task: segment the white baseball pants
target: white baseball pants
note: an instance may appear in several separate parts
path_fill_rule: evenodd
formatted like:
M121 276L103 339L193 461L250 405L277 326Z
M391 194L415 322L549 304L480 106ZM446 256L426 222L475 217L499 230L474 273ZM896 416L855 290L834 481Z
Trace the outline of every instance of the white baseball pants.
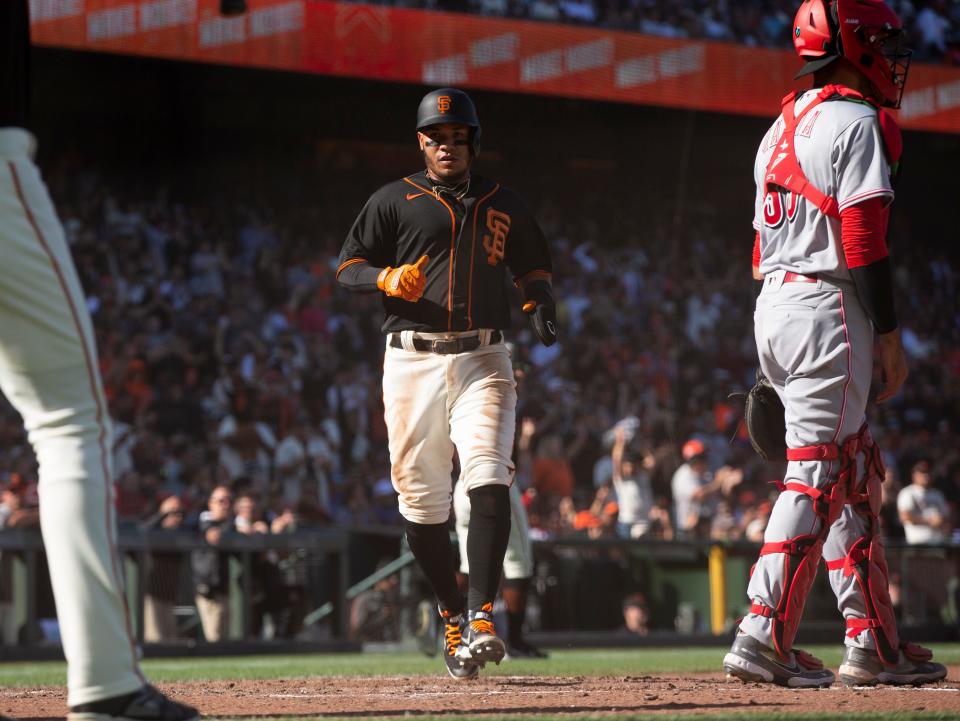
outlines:
M122 590L121 563L116 547L116 527L111 471L111 426L100 378L92 324L61 225L32 156L34 141L28 132L18 129L0 129L0 250L4 266L0 275L0 389L22 416L39 464L40 518L68 670L69 706L133 692L146 682L139 672L128 610Z
M383 396L388 433L393 485L398 494L401 516L415 523L436 524L448 521L451 506L453 458L454 448L458 452L464 489L493 484L511 485L515 468L511 459L515 427L516 388L509 352L503 343L494 343L466 353L442 354L387 346L384 361Z

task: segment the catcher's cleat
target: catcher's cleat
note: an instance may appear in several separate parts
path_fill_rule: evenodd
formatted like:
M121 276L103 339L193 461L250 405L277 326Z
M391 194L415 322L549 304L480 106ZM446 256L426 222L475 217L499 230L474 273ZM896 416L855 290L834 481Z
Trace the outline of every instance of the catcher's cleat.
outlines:
M790 658L785 661L770 647L743 633L738 633L730 650L723 659L723 668L729 677L735 677L745 682L768 683L794 688L829 687L834 681L834 674L829 670L823 668L822 662L806 652L795 650L790 652Z
M170 699L151 685L147 684L139 690L129 694L96 701L71 707L67 716L68 721L196 721L201 718L197 709Z
M444 658L447 670L451 677L460 680L465 680L477 678L481 666L467 659L460 658L458 654L462 641L461 629L463 622L463 614L453 614L444 609L440 608L440 614L443 620L444 634Z
M464 660L470 660L481 665L491 662L499 664L506 654L506 647L502 639L497 636L493 626L492 603L486 603L478 610L469 610L467 616L467 622L460 647L457 652L457 656Z
M840 682L846 686L871 686L877 684L904 685L920 685L945 679L947 672L945 665L932 661L932 652L914 644L903 644L900 649L900 660L895 666L883 664L876 650L851 647L846 647L843 661L839 669Z

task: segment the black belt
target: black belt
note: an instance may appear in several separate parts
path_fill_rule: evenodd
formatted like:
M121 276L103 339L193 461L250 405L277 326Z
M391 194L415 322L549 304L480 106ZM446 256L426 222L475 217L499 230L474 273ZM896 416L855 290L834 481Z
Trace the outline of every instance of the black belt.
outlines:
M418 351L425 351L440 354L454 354L468 352L475 350L481 346L481 340L479 335L473 336L431 339L414 337L412 340L414 349ZM404 348L399 333L395 333L391 337L389 343L392 348ZM502 333L498 330L494 330L490 335L489 344L500 343L503 338Z

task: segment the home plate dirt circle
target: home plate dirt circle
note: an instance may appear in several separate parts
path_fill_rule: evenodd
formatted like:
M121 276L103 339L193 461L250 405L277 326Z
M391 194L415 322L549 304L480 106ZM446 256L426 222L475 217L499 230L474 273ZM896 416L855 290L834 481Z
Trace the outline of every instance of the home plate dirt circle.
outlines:
M675 674L611 677L490 676L467 682L438 677L304 678L273 680L221 681L158 684L164 691L199 708L206 717L252 718L274 716L326 717L375 715L392 716L445 715L461 717L472 714L559 715L563 716L649 714L733 714L746 711L779 713L931 711L953 711L960 717L960 667L952 666L944 683L922 687L833 688L818 690L795 690L729 680L721 674ZM61 687L0 689L0 713L19 718L62 718L66 710L65 690Z

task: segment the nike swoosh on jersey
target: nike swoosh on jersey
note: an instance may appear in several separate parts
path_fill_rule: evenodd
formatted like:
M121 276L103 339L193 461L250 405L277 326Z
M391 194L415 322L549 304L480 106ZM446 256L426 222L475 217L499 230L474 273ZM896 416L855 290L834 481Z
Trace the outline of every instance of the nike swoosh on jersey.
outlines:
M421 196L426 195L426 193L420 192L418 193L407 193L406 196L406 200L409 201L416 198Z

